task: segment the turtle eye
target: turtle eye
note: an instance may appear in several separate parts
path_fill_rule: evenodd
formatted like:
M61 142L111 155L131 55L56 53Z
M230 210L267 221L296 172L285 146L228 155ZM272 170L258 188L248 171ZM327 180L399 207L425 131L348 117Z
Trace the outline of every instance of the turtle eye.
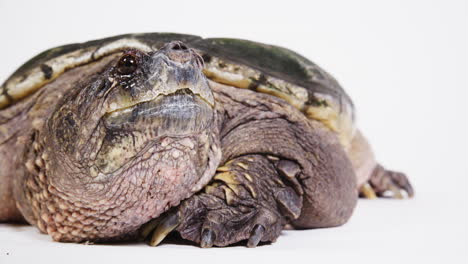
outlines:
M135 55L131 54L126 54L122 56L117 65L117 72L122 75L129 75L133 73L137 70L138 66L138 59Z

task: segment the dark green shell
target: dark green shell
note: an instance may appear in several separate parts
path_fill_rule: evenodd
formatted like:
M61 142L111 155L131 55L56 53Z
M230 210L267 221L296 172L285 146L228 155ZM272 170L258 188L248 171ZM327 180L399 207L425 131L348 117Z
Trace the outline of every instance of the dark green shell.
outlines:
M83 43L67 45L48 50L38 55L27 62L2 84L0 88L0 109L5 108L17 102L36 91L68 69L84 65L108 55L129 48L134 48L146 51L156 50L166 43L175 40L181 40L202 54L205 61L205 73L211 80L241 88L249 89L274 95L286 100L305 113L308 117L319 120L332 129L338 132L344 141L348 141L354 130L353 119L353 106L350 99L333 77L312 62L300 55L288 49L245 40L216 38L210 39L203 39L197 36L168 33L143 33L122 35Z

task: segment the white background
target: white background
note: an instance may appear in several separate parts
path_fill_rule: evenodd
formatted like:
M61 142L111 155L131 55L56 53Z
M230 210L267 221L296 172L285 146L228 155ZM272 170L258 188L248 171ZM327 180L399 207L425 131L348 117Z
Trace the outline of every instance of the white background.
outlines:
M361 202L349 224L339 228L303 231L285 231L276 244L250 249L239 247L207 250L185 245L165 244L155 249L142 244L95 245L91 246L55 243L47 236L41 235L32 227L0 224L0 263L10 263L28 259L35 262L49 260L83 263L83 258L101 261L136 262L236 262L243 261L268 263L272 262L303 261L307 263L339 262L354 263L468 263L467 242L468 231L467 202L468 168L467 164L468 64L468 1L277 1L183 1L90 1L0 1L0 81L5 79L20 65L35 54L54 46L132 32L176 32L200 35L204 37L229 37L249 39L288 47L306 56L334 75L353 98L358 110L359 125L371 142L380 161L386 166L406 172L415 186L416 199L401 201L382 200Z

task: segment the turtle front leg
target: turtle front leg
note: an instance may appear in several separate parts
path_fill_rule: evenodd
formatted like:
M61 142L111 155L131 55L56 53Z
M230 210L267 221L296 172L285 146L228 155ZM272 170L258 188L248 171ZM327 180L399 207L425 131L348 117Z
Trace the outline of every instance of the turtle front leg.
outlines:
M284 183L274 164L277 160L271 160L261 155L246 155L229 161L224 166L219 167L212 183L206 187L203 192L186 200L174 211L168 214L157 226L149 244L155 245L159 243L170 230L174 229L185 239L195 242L202 247L226 246L246 239L248 247L255 247L261 242L272 242L276 240L284 226L288 221L299 217L302 207L302 199L293 188Z
M177 230L183 238L199 243L202 247L224 246L248 239L248 246L254 246L262 241L266 242L275 240L286 223L297 229L332 227L344 224L352 214L357 201L357 192L356 179L352 165L334 133L318 122L307 119L304 115L281 100L238 89L213 84L212 89L218 89L217 99L224 107L217 112L220 119L220 139L224 166L220 167L209 185L205 187L204 191L191 197L182 203L175 212L160 223L152 240L156 245L169 230Z

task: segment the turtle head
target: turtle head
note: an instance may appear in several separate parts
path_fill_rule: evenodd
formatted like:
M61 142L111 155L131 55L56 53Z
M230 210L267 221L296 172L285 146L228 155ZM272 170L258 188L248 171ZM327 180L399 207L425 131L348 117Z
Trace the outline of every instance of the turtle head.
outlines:
M105 107L107 112L104 119L107 127L117 129L124 129L128 127L135 129L143 126L146 130L149 124L158 135L167 134L175 135L192 133L196 133L206 128L213 116L214 98L206 78L202 72L203 60L197 53L178 40L167 44L159 50L153 53L146 53L135 50L129 50L124 53L115 64L111 74L111 80L114 86L107 98Z
M167 44L155 52L147 53L136 50L128 50L116 61L109 73L109 79L112 83L103 108L105 112L100 118L108 136L105 140L98 154L97 165L100 172L109 173L121 167L127 159L136 155L140 148L148 144L163 143L178 138L197 138L212 127L214 115L214 98L205 76L202 72L203 60L200 55L180 41L174 41ZM140 143L133 141L136 134L141 135Z
M102 65L101 69L80 81L62 99L46 125L45 145L51 150L47 164L51 181L60 193L64 193L88 207L96 206L105 208L114 206L117 200L121 202L113 217L120 223L127 226L119 230L132 229L155 217L202 188L214 174L220 158L215 120L214 97L207 80L202 72L203 62L201 56L181 42L175 41L167 44L157 51L148 52L132 49L117 55Z

